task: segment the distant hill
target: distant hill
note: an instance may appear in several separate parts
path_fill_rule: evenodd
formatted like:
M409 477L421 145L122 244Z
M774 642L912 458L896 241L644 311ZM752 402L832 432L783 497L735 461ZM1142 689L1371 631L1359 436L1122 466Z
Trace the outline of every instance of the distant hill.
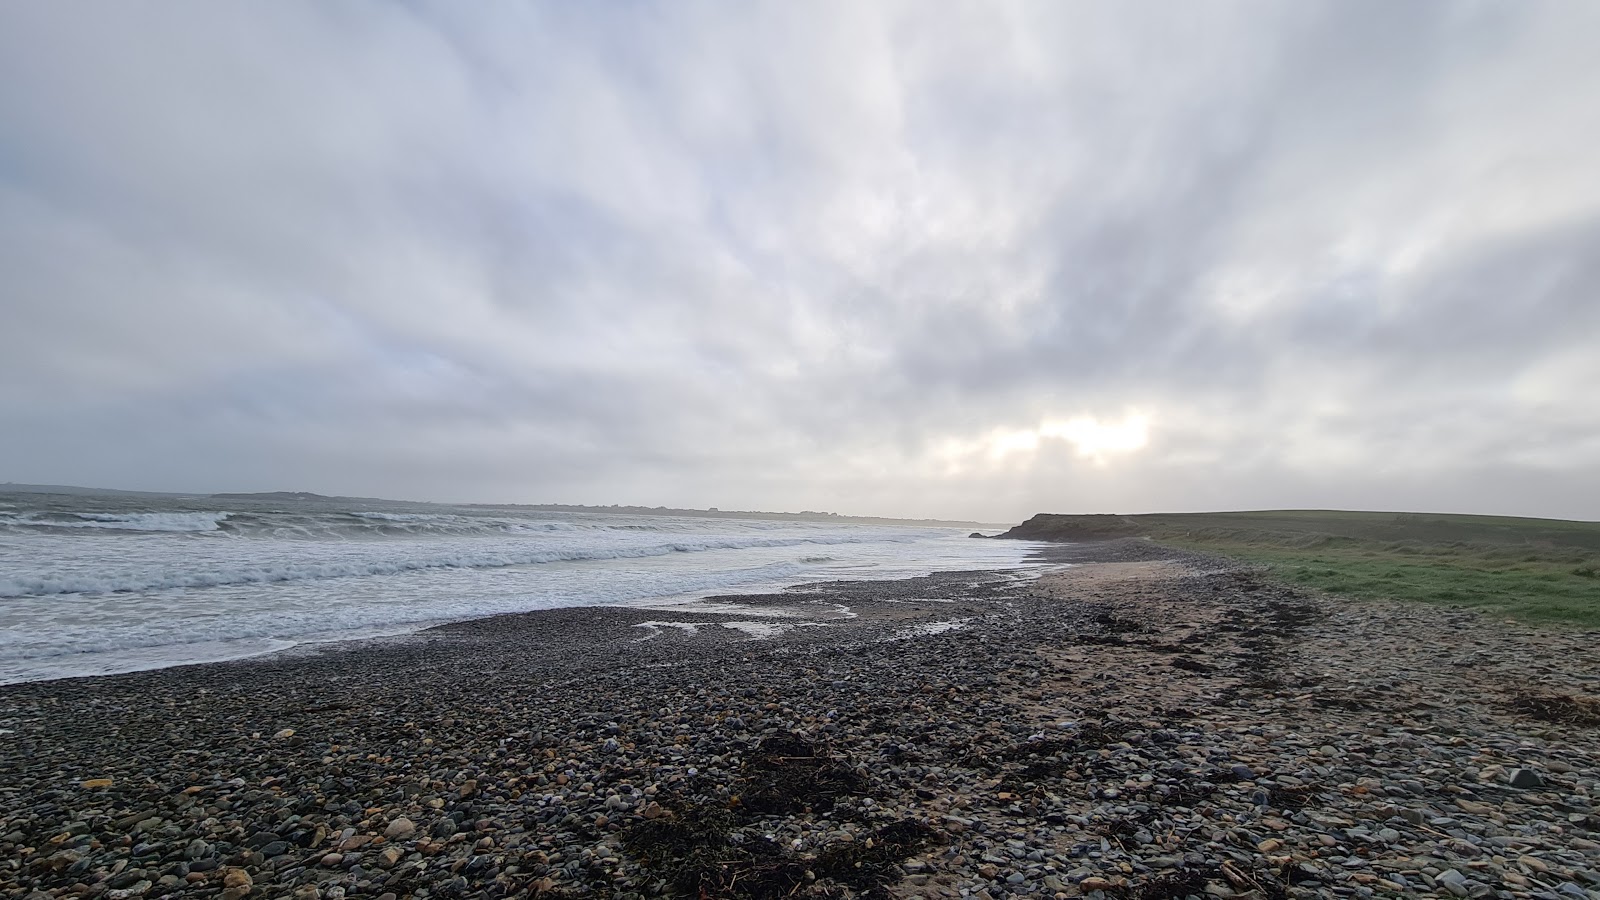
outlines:
M372 500L364 496L329 496L324 493L313 493L308 490L262 490L262 492L250 493L207 493L211 500Z
M1549 519L1449 514L1311 510L1268 510L1208 513L1111 515L1038 514L998 537L1056 541L1083 541L1145 536L1154 540L1271 542L1295 545L1332 540L1484 544L1488 545L1535 544L1600 550L1600 523Z
M392 506L456 507L548 512L667 516L917 526L929 527L1000 528L1005 526L968 520L920 519L844 515L825 511L775 512L744 510L699 509L613 505L493 503L414 501L365 497L333 496L304 491L193 493L134 491L73 486L0 483L0 492L29 493L88 496L152 497L278 503L357 503L365 505Z
M999 527L994 524L965 520L918 519L843 515L825 511L777 512L746 510L699 509L611 505L607 506L564 504L459 504L478 508L587 513L639 515L663 515L685 517L750 519L889 525L907 525L929 527Z
M0 484L0 493L29 493L83 496L104 495L108 496L161 497L195 497L204 495L167 492L137 491L65 485L33 484L6 482Z

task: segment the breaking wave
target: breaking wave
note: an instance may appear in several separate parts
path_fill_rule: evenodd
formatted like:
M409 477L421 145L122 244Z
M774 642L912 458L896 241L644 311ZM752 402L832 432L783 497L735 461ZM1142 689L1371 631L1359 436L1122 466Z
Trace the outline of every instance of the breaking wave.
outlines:
M574 561L639 558L706 551L789 547L810 544L895 543L903 541L888 534L802 538L761 538L685 541L626 547L545 548L522 551L461 551L428 557L379 560L365 559L302 563L278 563L218 571L197 570L128 575L109 578L77 573L50 573L0 578L0 597L135 592L387 575L436 569L491 569Z
M43 529L90 529L137 532L192 533L216 532L231 517L231 512L162 512L108 513L77 512L46 514L33 513L0 516L0 528L32 530Z
M556 532L593 531L647 532L669 530L650 525L628 524L617 525L547 521L526 518L424 513L399 513L360 511L322 511L306 513L290 511L248 512L197 511L193 512L65 512L0 514L0 531L30 533L84 531L138 533L183 533L283 539L331 539L424 536L535 535Z

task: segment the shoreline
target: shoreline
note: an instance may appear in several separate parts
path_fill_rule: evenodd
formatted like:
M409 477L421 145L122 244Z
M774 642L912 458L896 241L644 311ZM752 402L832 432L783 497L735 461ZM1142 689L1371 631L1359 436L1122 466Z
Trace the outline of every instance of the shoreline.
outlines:
M834 583L796 577L754 583L731 594L728 589L702 589L650 598L636 598L608 604L557 606L510 612L483 612L456 617L437 618L388 627L372 626L354 634L325 631L285 637L270 636L246 639L282 645L176 662L165 659L144 663L128 661L137 651L112 651L124 662L103 663L113 671L93 671L0 681L0 690L23 685L118 677L172 669L231 664L271 659L281 656L293 658L358 649L367 644L395 642L421 638L437 630L486 619L513 619L523 616L539 616L571 610L652 609L666 613L679 606L692 608L710 601L733 596L781 596L813 585ZM1036 571L1051 558L1053 547L1033 548L1024 559L995 571ZM863 583L897 582L911 576L902 575L880 579L860 578ZM948 570L935 569L920 575L935 574ZM201 642L214 646L227 641ZM838 583L854 583L857 579Z
M1591 634L1537 631L1440 609L1304 597L1220 561L1133 541L1051 548L1050 562L1077 564L1030 580L977 572L803 586L805 591L714 598L762 613L801 610L795 626L763 639L726 627L727 614L590 606L447 623L389 643L0 687L0 787L0 897L171 897L714 896L1255 896L1600 896L1600 816L1600 722L1581 701L1600 692Z

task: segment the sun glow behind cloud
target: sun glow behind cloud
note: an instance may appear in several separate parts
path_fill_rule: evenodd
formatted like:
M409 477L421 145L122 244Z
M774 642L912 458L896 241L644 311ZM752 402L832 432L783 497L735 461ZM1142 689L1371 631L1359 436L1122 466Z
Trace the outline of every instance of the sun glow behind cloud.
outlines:
M1036 427L1017 429L997 429L977 439L949 439L941 448L940 454L946 474L960 474L979 466L993 469L1034 465L1040 451L1056 441L1070 445L1077 456L1099 466L1108 465L1113 459L1134 453L1144 448L1149 442L1150 418L1138 411L1127 411L1119 420L1102 419L1086 414L1063 420L1045 419Z
M1103 422L1092 416L1079 416L1064 422L1046 422L1039 427L1039 437L1060 439L1072 444L1079 456L1104 464L1109 458L1135 452L1147 446L1149 434L1149 421L1147 417L1135 412L1128 412L1119 422Z

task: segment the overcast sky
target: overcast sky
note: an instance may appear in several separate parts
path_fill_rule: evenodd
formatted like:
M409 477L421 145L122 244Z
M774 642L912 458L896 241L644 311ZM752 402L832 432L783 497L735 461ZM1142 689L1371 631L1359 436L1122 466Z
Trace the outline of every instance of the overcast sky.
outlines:
M20 3L0 5L0 480L201 491L295 489L421 499L708 506L1015 520L1032 513L1318 506L1600 517L1600 3L1577 2L805 3Z

